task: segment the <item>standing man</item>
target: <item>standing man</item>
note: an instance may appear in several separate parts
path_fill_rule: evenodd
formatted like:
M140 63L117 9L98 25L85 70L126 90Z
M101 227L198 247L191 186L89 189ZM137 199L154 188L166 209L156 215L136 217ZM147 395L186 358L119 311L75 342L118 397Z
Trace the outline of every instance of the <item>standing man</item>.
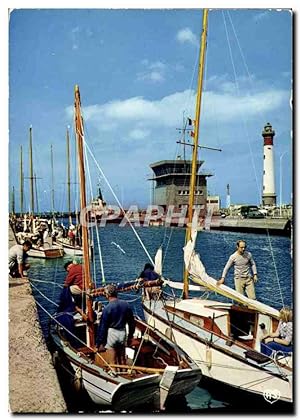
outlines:
M24 271L30 268L29 264L25 264L25 261L27 257L27 252L31 249L32 245L32 244L29 240L25 240L22 244L17 244L11 247L9 251L9 274L13 277L18 277L25 278Z
M254 283L258 281L256 265L254 261L250 252L246 251L246 241L240 240L236 242L237 248L236 252L231 255L228 260L224 268L221 279L217 283L217 285L223 284L225 280L226 274L233 264L234 266L234 276L235 288L239 293L244 294L244 290L249 299L256 299ZM252 269L253 278L251 274Z
M98 328L96 342L96 346L99 352L108 351L108 363L113 364L118 364L122 365L126 364L125 354L126 332L126 323L129 327L127 340L130 342L133 336L135 325L133 313L127 302L123 300L119 300L117 296L117 291L115 285L110 284L105 287L105 295L109 302L102 312L101 320Z
M75 302L78 307L82 307L82 301L83 279L83 267L81 264L77 264L72 261L68 261L64 266L65 269L68 273L65 279L64 283L64 287L69 287L70 291L74 298Z

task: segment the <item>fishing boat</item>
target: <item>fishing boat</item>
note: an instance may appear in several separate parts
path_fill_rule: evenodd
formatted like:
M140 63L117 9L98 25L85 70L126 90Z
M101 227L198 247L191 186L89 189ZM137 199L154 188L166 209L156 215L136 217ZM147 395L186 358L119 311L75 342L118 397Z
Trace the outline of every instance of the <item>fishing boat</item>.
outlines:
M166 282L174 291L174 287L181 288L183 297L171 297L176 295L163 291L144 294L143 309L146 321L168 336L190 355L202 370L203 377L202 384L211 385L213 389L222 389L222 394L231 396L236 403L247 400L246 408L252 399L261 406L265 405L268 409L279 410L280 406L287 411L292 411L293 391L293 377L292 354L280 353L268 357L260 352L260 344L263 337L276 330L279 320L279 311L269 306L246 297L225 285L217 285L217 281L207 274L199 256L194 250L197 234L193 218L193 205L198 154L198 143L202 85L207 33L208 11L204 10L201 43L196 112L196 120L192 162L192 173L190 181L190 191L188 215L188 225L186 231L186 243L184 251L185 272L183 282ZM232 302L226 303L204 297L189 298L189 280L215 293L229 298Z
M83 255L83 251L81 246L77 245L72 246L69 242L68 238L59 237L57 238L56 239L56 244L61 247L61 248L66 256L68 257L72 256L77 257L82 257Z
M101 291L95 294L91 275L90 264L88 227L83 223L82 230L84 278L84 290L89 292L85 293L87 321L83 321L81 317L73 323L73 332L60 322L59 313L52 324L50 334L52 341L54 360L70 375L72 384L79 382L79 388L95 403L101 407L105 407L115 411L133 411L149 404L154 409L163 409L167 398L186 395L196 387L201 377L201 369L177 345L151 326L136 318L136 326L131 346L126 348L126 365L113 365L108 363L106 353L96 351L95 344L95 331L101 317L101 305L92 306L96 296L101 295ZM84 137L79 88L75 86L75 122L77 143L80 190L80 209L86 209L84 154Z
M32 247L27 253L28 257L36 258L49 259L58 258L63 257L64 253L63 249L57 245L53 245L52 240L48 235L47 225L48 221L37 217L24 215L23 220L23 230L16 232L14 225L12 223L12 227L15 237L17 244L22 244L26 240L30 240L32 243Z
M50 259L63 257L64 256L64 252L62 248L50 245L49 244L49 248L44 242L44 245L39 247L33 245L31 249L27 252L28 257L35 258Z

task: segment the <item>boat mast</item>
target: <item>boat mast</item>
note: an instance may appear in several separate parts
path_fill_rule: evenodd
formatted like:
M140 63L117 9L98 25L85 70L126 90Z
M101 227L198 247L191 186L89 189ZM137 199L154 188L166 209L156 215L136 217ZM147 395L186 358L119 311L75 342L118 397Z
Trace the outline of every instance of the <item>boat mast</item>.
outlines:
M13 216L15 213L15 189L13 185L12 189L11 202L11 212Z
M185 241L186 245L191 238L192 225L193 215L193 210L197 172L198 150L199 127L200 117L201 103L202 93L203 79L205 64L205 56L207 40L208 9L204 9L203 12L202 28L201 43L199 64L198 81L197 97L196 106L195 131L193 148L192 159L192 165L191 172L189 194L188 213L188 217ZM188 298L188 272L185 267L184 275L183 296L184 299Z
M22 146L20 146L20 213L22 216L23 212L24 192L24 180L23 165L23 161Z
M72 222L71 209L71 191L70 186L71 182L70 171L70 148L69 131L67 127L66 137L67 153L67 177L68 203L69 224L70 226Z
M81 107L79 87L76 84L75 89L75 127L77 143L78 157L79 180L80 190L80 211L84 210L86 207L86 195L85 178L84 159L83 140L84 136L83 127L83 122L81 114ZM88 233L87 225L86 221L82 223L82 240L84 263L84 284L85 290L93 288L93 285L91 279L90 267ZM87 313L89 321L88 324L88 346L93 347L95 342L94 335L92 300L87 294L86 296Z
M53 157L53 147L51 143L51 170L52 188L51 192L52 202L52 217L54 217L54 211L55 207L54 198L54 174Z
M39 209L38 197L37 184L37 177L35 172L34 174L34 182L35 192L35 196L36 210L38 215L41 216Z
M33 182L34 182L33 170L33 166L32 147L32 126L30 126L29 133L29 157L30 175L29 177L30 181L30 189L31 207L31 214L34 215L34 186Z

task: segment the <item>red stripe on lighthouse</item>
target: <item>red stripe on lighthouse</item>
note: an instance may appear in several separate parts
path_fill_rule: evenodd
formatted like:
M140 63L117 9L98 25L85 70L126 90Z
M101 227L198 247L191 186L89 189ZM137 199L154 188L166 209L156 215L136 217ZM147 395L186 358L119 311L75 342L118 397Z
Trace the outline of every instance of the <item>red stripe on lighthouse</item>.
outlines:
M264 137L264 146L273 146L273 138L271 137Z

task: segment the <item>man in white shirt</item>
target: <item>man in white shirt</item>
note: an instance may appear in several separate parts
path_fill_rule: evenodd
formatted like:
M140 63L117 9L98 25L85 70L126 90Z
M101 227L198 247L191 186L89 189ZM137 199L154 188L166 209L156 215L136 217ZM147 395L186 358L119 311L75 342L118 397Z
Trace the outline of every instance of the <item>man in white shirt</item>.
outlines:
M224 268L221 279L216 283L219 285L224 283L226 275L231 266L234 265L234 276L235 288L239 293L244 294L245 291L249 299L256 299L254 283L258 281L256 265L254 261L250 252L246 251L246 242L240 239L237 243L237 248L236 252L231 255L228 260ZM253 275L254 276L250 275L252 270Z
M29 240L25 240L23 244L17 244L11 247L9 251L9 274L13 277L18 277L25 278L24 271L29 268L29 264L25 264L25 262L27 255L26 253L31 249L32 245L30 241Z

